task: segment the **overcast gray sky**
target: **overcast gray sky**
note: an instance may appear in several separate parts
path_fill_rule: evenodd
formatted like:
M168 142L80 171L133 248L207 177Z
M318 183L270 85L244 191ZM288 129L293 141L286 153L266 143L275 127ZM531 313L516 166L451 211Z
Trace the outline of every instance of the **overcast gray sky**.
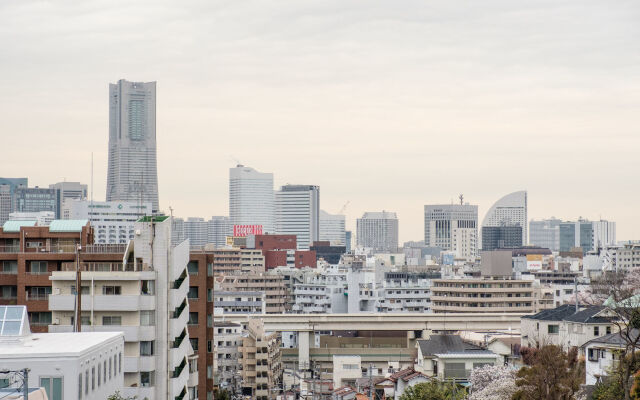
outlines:
M32 185L44 185L64 179L90 182L90 152L95 154L95 199L105 199L108 128L108 83L123 78L136 81L157 81L157 135L161 208L185 217L228 214L228 169L238 160L261 171L275 173L275 184L295 183L321 185L321 207L334 214L348 200L348 227L365 211L390 210L399 214L401 241L423 238L423 204L450 202L460 193L480 208L480 221L491 204L506 193L525 188L529 193L529 217L604 218L618 221L618 239L640 239L639 177L640 163L640 1L524 1L502 0L464 1L299 1L119 1L115 0L55 1L3 0L0 4L0 122L3 139L0 176L28 176Z

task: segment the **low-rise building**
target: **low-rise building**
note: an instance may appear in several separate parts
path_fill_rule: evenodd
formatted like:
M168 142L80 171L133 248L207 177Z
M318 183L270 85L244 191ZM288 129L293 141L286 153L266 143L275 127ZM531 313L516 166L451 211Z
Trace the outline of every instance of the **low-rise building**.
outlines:
M117 391L122 391L124 379L124 334L120 332L37 333L31 333L25 306L0 306L0 335L0 369L6 371L16 371L28 368L28 387L43 387L49 400L105 399ZM15 373L0 373L0 380L10 383L16 377Z
M414 368L408 368L396 372L385 378L379 381L375 384L376 392L383 391L385 398L399 400L403 394L405 390L418 384L427 382L432 379L424 374L415 370Z
M289 294L284 283L283 276L267 274L247 274L239 276L221 276L216 278L221 288L225 291L248 292L263 292L265 301L265 313L284 313L287 309Z
M620 351L624 351L627 346L627 342L623 338L619 331L611 334L595 338L585 343L582 347L583 351L586 355L585 369L586 371L586 385L594 385L602 381L620 361ZM636 339L640 333L639 329L633 329L628 336L632 339Z
M281 389L282 379L282 365L280 345L281 343L280 334L276 332L265 332L263 322L258 319L251 319L248 324L246 334L242 339L242 343L238 350L242 369L241 378L242 394L257 400L268 400L275 399Z
M435 278L440 278L440 273L391 271L393 272L384 272L384 279L382 282L382 286L378 291L378 295L376 307L378 312L431 312L431 280Z
M265 296L264 292L256 291L229 291L208 289L213 297L215 311L213 312L216 314L220 313L225 314L235 314L239 313L246 314L260 314L266 312Z
M233 393L239 393L241 381L240 372L239 346L243 343L242 334L243 336L243 329L241 325L236 323L222 322L216 324L214 329L215 333L215 339L216 369L212 369L212 375L215 374L215 381L221 389L225 389ZM207 368L213 368L208 365Z

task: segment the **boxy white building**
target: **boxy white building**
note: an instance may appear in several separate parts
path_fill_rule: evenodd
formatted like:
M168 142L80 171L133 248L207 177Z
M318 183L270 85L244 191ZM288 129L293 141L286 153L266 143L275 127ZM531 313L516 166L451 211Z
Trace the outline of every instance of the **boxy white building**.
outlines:
M0 370L16 371L28 367L28 386L32 388L43 387L49 400L105 399L117 391L122 391L124 376L123 360L124 356L124 334L120 332L41 333L37 334L30 333L26 306L0 306ZM0 378L11 381L17 377L14 373L0 374Z

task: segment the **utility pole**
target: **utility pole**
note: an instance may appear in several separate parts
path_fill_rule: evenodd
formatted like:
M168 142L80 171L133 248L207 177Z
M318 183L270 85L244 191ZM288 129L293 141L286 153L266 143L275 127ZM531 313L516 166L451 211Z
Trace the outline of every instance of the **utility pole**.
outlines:
M75 328L75 332L81 332L81 311L82 313L81 304L81 294L82 290L81 281L80 256L80 252L81 244L77 244L76 247L76 305Z
M23 395L24 399L28 399L29 396L28 391L28 375L29 369L27 368L25 368L22 370L23 374Z
M373 369L372 363L370 363L369 370L369 400L373 400L373 386L372 367Z

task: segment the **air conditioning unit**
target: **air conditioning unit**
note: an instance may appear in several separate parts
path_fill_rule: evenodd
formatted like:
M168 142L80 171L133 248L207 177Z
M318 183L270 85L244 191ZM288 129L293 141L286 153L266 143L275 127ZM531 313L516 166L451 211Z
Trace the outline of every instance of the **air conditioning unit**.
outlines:
M141 230L137 229L136 231L135 229L135 233L137 236L141 235Z
M53 321L53 325L59 325L59 318L54 318Z

